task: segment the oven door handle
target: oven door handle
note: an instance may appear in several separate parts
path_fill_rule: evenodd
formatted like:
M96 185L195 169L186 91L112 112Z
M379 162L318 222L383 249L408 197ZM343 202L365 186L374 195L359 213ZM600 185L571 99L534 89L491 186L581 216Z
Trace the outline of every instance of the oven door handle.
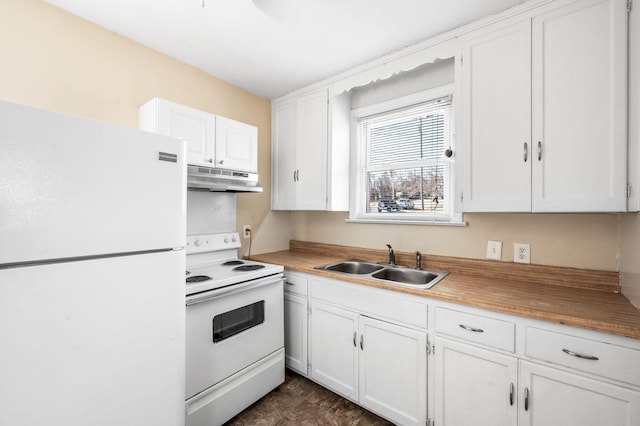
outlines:
M251 289L275 283L284 280L284 273L279 273L279 274L255 280L248 281L243 283L232 285L219 289L211 290L203 293L190 296L187 296L186 301L186 306L189 306L237 293Z

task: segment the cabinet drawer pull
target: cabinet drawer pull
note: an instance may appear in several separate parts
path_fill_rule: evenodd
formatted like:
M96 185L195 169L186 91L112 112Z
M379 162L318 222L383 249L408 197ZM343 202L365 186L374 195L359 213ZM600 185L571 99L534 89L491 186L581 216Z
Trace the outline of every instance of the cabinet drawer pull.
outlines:
M353 337L353 346L356 347L357 347L356 339L357 335L357 334L354 330Z
M364 350L363 343L363 335L361 335L360 338L360 346L361 350Z
M485 331L482 329L473 327L462 324L459 324L459 327L465 330L478 333L482 333Z
M515 389L514 388L514 384L512 383L510 383L510 387L509 400L511 406L513 406L514 402L514 393Z
M286 281L285 282L286 285L294 286L296 284Z
M528 144L526 141L524 144L524 162L527 162L528 158Z
M569 355L582 359L591 360L595 361L599 360L599 357L577 353L567 349L562 349L563 352Z
M525 411L528 411L529 405L529 391L528 387L525 387L524 392L524 407Z

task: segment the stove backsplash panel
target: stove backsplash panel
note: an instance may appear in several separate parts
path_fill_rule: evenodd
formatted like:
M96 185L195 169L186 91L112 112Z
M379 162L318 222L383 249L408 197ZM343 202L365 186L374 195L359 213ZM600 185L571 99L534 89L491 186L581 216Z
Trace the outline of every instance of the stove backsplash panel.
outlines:
M187 235L232 232L236 232L236 194L229 192L214 192L195 190L187 190Z

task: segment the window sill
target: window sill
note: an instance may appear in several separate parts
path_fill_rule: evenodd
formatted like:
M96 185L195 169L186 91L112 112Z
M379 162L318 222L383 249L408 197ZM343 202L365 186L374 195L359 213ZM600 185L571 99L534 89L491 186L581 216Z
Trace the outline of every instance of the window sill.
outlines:
M405 225L416 225L443 226L466 227L467 223L464 221L441 219L419 219L385 218L379 217L361 218L355 217L357 218L351 218L345 219L345 222L350 223L382 224Z

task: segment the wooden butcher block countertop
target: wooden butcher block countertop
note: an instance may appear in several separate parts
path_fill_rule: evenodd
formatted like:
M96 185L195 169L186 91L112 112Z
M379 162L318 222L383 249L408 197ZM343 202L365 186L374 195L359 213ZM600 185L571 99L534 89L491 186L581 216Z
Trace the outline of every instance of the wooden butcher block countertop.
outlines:
M449 275L430 289L420 289L359 278L355 276L314 269L318 266L342 260L355 259L384 263L388 260L386 250L369 249L291 240L289 250L250 256L252 260L282 265L288 270L301 272L460 304L480 308L635 338L640 338L640 311L631 304L627 298L620 294L619 274L615 272L501 262L428 255L422 255L422 269L435 269L449 271ZM415 253L396 252L396 264L415 266Z

